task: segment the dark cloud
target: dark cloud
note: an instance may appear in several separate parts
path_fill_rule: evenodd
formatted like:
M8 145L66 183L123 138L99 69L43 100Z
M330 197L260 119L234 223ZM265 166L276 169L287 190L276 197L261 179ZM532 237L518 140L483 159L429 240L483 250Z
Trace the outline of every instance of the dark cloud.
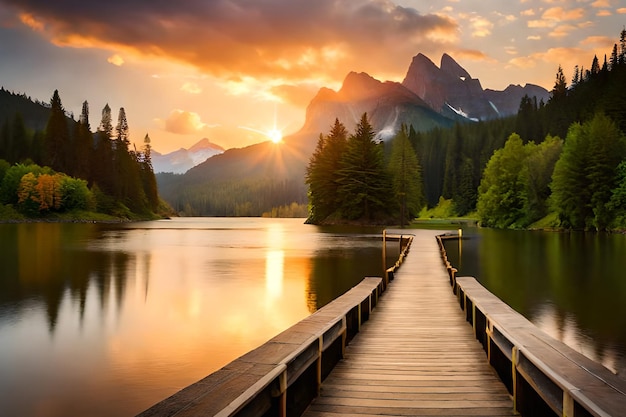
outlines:
M218 76L242 75L258 78L280 77L287 82L298 83L305 79L321 76L342 78L348 70L390 71L399 67L405 68L416 53L430 50L433 44L441 44L456 34L456 22L438 15L423 15L414 9L398 6L387 0L190 0L178 2L167 0L115 0L104 2L92 2L81 0L0 0L0 4L12 6L24 21L59 45L106 48L116 51L123 48L141 54L163 57L191 64L207 73Z

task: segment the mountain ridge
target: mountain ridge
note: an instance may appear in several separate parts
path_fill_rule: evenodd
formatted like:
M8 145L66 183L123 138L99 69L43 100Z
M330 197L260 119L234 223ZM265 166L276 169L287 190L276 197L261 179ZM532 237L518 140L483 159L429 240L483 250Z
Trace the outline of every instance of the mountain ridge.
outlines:
M305 168L321 134L328 132L336 119L343 123L349 132L353 130L362 114L366 113L380 140L386 140L393 137L402 124L411 125L417 131L426 131L436 128L451 127L455 122L486 120L516 114L521 98L529 92L546 100L549 96L548 90L528 83L524 87L511 85L502 91L483 89L479 79L474 78L448 54L442 54L440 68L427 57L420 53L413 58L403 82L381 81L364 72L350 71L338 91L322 87L308 105L304 124L298 132L285 137L282 146L266 142L235 150L227 150L218 157L211 157L188 173L196 182L200 179L225 178L263 177L290 178L296 175L304 178ZM264 154L271 160L261 161ZM292 167L295 171L291 172L284 167ZM275 158L279 158L280 164L275 163ZM274 164L281 168L273 168Z
M203 138L188 149L182 148L175 151L163 154L155 150L152 151L152 162L155 173L168 172L178 174L182 174L213 156L223 153L226 150L221 146L212 142L207 138Z

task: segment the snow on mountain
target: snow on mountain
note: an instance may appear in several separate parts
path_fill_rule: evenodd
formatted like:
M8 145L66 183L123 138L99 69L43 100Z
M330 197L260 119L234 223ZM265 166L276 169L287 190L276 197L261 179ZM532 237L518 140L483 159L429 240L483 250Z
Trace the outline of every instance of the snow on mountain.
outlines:
M162 154L156 151L152 151L152 160L153 168L155 173L164 172L169 172L179 174L183 173L205 161L209 158L224 152L224 148L219 145L210 142L207 138L204 138L188 149L183 148L166 154Z

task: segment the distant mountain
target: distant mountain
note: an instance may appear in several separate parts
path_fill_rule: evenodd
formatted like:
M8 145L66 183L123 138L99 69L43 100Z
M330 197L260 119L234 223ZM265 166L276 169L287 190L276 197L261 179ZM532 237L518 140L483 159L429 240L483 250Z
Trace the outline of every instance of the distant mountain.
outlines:
M489 90L484 90L479 80L474 78L452 58L447 54L442 55L440 67L436 66L431 60L422 54L418 54L413 59L402 85L417 95L434 110L443 115L454 118L461 117L476 121L509 116L517 113L521 99L525 95L536 98L545 102L549 99L549 93L545 88L527 83L524 87L511 85L503 91Z
M269 141L238 149L230 149L212 157L192 168L179 178L161 175L160 188L163 198L171 202L177 202L177 207L199 204L206 205L211 202L206 198L198 202L189 196L220 183L222 187L237 189L232 183L244 184L268 182L276 189L276 182L297 183L295 189L301 190L298 198L306 202L305 171L320 134L327 134L337 117L351 133L363 113L367 113L379 139L386 140L394 136L402 124L411 125L416 131L428 131L438 127L446 128L458 121L466 122L491 119L515 114L525 93L547 101L549 94L545 89L534 85L510 86L504 91L484 90L479 80L474 78L448 55L442 56L440 68L420 53L414 58L402 83L388 81L382 82L365 73L349 72L338 92L322 87L308 105L304 124L298 133L285 137L282 144L275 144ZM247 194L250 202L267 199L268 195L257 195L248 189ZM210 213L209 209L199 206L192 208L195 213L201 214Z
M483 120L512 115L517 112L522 97L526 94L548 101L549 92L541 87L528 84L524 87L511 85L504 91L484 90L479 80L474 78L446 53L442 56L440 69L424 55L420 54L414 57L403 82L379 81L365 73L349 72L338 92L322 87L308 105L304 124L298 133L285 138L283 145L277 146L269 142L253 145L247 148L227 150L218 157L213 157L189 171L188 176L193 182L202 181L261 177L291 178L304 175L305 168L317 142L320 133L326 134L337 117L351 133L362 115L366 111L379 139L385 140L393 136L402 124L411 125L418 131L427 131L437 127L450 127L457 121Z
M224 152L224 148L219 145L210 142L208 138L204 138L188 149L182 148L176 151L166 154L162 154L156 151L152 151L152 158L153 168L155 173L162 172L169 172L179 174L184 173L193 167L205 161L212 156L218 155Z
M320 133L327 133L337 117L351 133L362 114L366 112L380 139L384 140L394 135L402 123L413 126L417 131L425 131L437 127L450 127L454 121L434 111L415 94L397 82L382 82L364 73L350 72L345 79L342 88L336 92L327 88L322 88L307 107L305 123L298 133L284 137L283 143L278 145L269 141L238 149L230 149L189 170L183 180L195 184L202 181L221 180L233 180L249 178L298 179L304 182L304 173L310 157L317 143Z
M303 132L327 133L337 117L349 131L353 131L362 114L366 112L374 128L379 132L379 136L383 139L394 135L403 123L413 126L417 131L425 131L437 127L447 127L452 125L453 120L435 111L416 94L398 82L382 82L365 73L350 72L346 77L341 88L338 92L325 88L321 89L308 106L305 124L302 129Z

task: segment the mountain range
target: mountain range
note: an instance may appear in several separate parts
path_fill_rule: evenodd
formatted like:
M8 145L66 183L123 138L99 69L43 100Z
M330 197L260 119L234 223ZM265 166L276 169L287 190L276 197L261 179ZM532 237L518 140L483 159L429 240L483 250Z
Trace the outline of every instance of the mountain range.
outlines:
M422 53L413 58L403 82L380 81L365 73L349 72L338 91L322 87L308 105L304 124L298 132L284 138L284 142L278 145L268 141L239 149L231 149L210 158L187 172L184 179L194 183L216 180L266 177L275 179L300 177L304 179L304 172L320 134L327 134L337 117L351 133L364 112L366 113L380 140L384 140L393 137L402 124L411 125L417 131L427 131L437 127L446 128L459 121L472 122L516 115L522 96L536 97L537 101L547 101L550 93L542 87L530 84L509 86L503 91L484 89L479 80L474 78L451 57L447 54L443 54L439 68Z
M155 173L164 172L169 172L177 174L183 174L191 168L205 161L212 156L223 153L225 149L219 145L211 142L207 138L203 138L198 142L188 149L182 148L166 154L162 154L153 150L152 155L152 160L153 168Z

